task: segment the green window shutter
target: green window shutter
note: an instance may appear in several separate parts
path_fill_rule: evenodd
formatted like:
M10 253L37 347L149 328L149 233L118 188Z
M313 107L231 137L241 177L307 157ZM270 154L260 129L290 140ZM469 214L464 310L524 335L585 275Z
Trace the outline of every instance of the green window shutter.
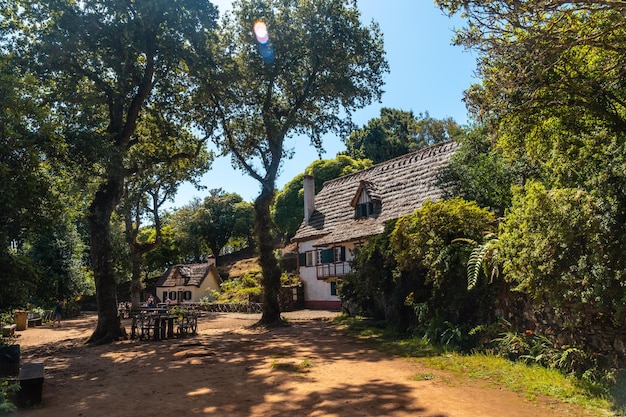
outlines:
M299 256L299 266L306 266L306 253L300 253Z
M334 251L331 247L330 249L325 249L321 250L321 262L322 264L333 263L334 261Z
M340 247L340 259L341 261L345 261L346 259L346 251L344 246Z

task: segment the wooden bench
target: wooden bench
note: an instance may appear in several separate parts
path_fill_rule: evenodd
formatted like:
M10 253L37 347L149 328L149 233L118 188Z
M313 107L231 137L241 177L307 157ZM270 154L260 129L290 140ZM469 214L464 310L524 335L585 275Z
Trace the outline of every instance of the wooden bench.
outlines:
M15 406L22 407L36 405L42 403L42 396L44 377L44 362L37 362L35 363L26 363L22 364L20 371L17 377L16 382L20 384L20 389L15 394Z
M28 320L28 327L42 326L42 318L40 314L38 313L30 313L29 312L27 322Z
M2 327L2 336L5 337L11 337L15 335L16 324L9 324L11 325L6 325Z

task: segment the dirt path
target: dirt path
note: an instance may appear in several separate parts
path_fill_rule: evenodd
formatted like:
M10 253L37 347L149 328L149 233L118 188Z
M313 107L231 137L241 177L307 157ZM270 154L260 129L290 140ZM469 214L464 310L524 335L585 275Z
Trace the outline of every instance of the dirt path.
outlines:
M212 313L200 319L198 336L157 342L126 341L104 346L86 347L81 342L95 328L95 315L85 315L78 319L65 321L60 329L44 326L20 332L21 361L45 361L46 375L43 398L44 404L37 408L20 410L18 416L74 417L151 416L229 416L266 417L291 416L490 417L523 417L586 416L583 410L549 401L528 401L517 394L471 382L462 382L451 375L427 369L413 361L389 357L346 335L329 322L335 313L304 311L285 314L292 326L269 331L248 327L259 319L258 315ZM436 374L433 380L415 381L410 377L425 372Z

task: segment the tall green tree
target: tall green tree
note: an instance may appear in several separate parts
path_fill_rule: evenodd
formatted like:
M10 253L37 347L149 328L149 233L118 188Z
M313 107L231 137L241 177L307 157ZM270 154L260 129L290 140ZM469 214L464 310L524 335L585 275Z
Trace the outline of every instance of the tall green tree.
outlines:
M512 198L511 186L516 185L522 185L527 178L531 178L537 175L537 167L528 161L528 158L511 159L507 158L502 151L495 146L490 137L486 125L477 125L469 130L467 134L461 141L460 147L451 158L450 164L442 168L437 174L437 184L444 191L443 198L460 197L468 201L476 201L480 206L489 208L502 217L506 208L510 207Z
M81 235L76 220L66 213L53 221L49 226L43 229L36 238L32 239L25 252L38 267L41 272L32 301L35 305L46 306L54 306L60 300L75 300L84 295L93 295L94 289L93 279L89 271L87 259L88 255L87 236Z
M430 117L428 113L415 116L412 111L406 111L388 108L381 108L379 117L371 120L363 127L355 130L345 140L346 149L345 154L357 159L370 159L376 164L420 149L433 144L453 139L458 139L464 135L463 129L451 118L439 120Z
M209 248L196 228L196 213L201 210L202 203L200 199L196 198L186 205L178 209L171 215L170 224L173 230L173 240L176 251L179 255L180 262L187 263L198 263L202 261L209 252Z
M46 99L53 111L61 133L67 143L65 148L86 178L89 189L93 190L88 209L88 218L92 264L94 271L98 309L98 325L88 341L102 343L127 336L117 314L116 283L114 276L110 230L111 215L122 198L126 178L133 172L134 164L129 160L130 150L138 144L136 132L140 118L156 113L161 120L167 121L173 136L190 129L186 117L188 106L188 82L185 63L195 39L213 29L217 12L209 1L176 0L152 2L121 2L113 0L92 0L77 2L61 0L3 2L0 6L3 18L2 25L7 32L6 45L23 60L23 68L35 76L46 89Z
M345 133L351 126L351 112L381 98L382 75L389 70L384 55L382 36L377 24L363 25L355 2L346 0L241 0L234 3L234 10L222 23L215 50L196 61L197 74L204 84L196 101L201 104L201 117L209 121L205 126L223 151L231 155L235 165L260 183L261 191L254 203L256 243L263 275L263 314L259 323L269 325L281 323L278 299L281 273L273 252L270 206L274 197L276 179L283 159L291 154L286 140L297 135L308 136L315 147L320 148L322 135L330 132ZM254 27L257 22L258 31L255 38Z
M122 202L119 207L120 215L124 220L126 241L129 247L131 262L131 305L139 308L141 291L143 289L142 274L145 255L155 250L162 244L161 223L161 213L166 202L172 201L181 183L188 181L199 187L198 178L207 171L213 158L212 152L208 152L203 141L196 141L187 134L170 135L172 131L167 122L158 118L144 118L136 133L137 145L131 150L129 159L133 164L132 175L127 178ZM141 229L144 221L150 221L155 233L152 239L139 239Z
M48 106L38 100L35 94L39 88L37 80L22 72L20 63L13 54L6 51L6 40L0 44L0 156L0 261L4 267L0 274L0 309L24 305L27 299L35 293L41 271L25 252L25 243L34 241L47 231L48 227L63 209L55 189L55 182L50 172L50 164L54 158L54 136L48 122ZM5 21L0 19L0 36L5 33L1 25Z
M231 239L238 238L246 239L251 234L253 225L253 211L252 203L247 203L243 201L242 197L235 193L227 193L220 189L212 189L194 214L191 227L200 239L204 241L215 257L219 257L223 249Z
M299 174L286 184L276 195L272 208L272 214L276 227L284 236L288 240L293 236L302 222L304 217L304 175L312 175L314 179L316 193L320 191L325 182L335 178L365 169L371 166L371 161L367 160L356 160L345 155L337 155L335 159L319 160L315 161L305 168L304 174Z

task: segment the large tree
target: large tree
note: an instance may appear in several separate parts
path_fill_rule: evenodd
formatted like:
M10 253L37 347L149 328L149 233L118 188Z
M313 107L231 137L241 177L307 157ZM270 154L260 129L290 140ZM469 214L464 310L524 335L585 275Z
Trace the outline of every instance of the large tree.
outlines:
M59 130L66 141L66 149L77 166L76 170L85 173L86 187L94 192L87 207L92 264L94 271L98 309L98 324L89 341L106 342L127 336L117 314L116 283L114 276L110 232L110 219L122 196L126 177L133 173L134 165L129 159L129 152L138 142L136 130L141 118L151 114L167 121L173 136L187 129L186 120L188 82L185 62L195 39L214 27L217 11L209 1L178 0L139 2L124 2L113 0L90 0L78 2L67 0L1 2L4 29L10 34L4 40L14 54L24 60L23 68L39 78L40 85L45 86L48 100L59 126Z
M321 148L321 136L331 131L345 135L351 124L350 112L381 98L382 76L389 69L384 57L382 37L377 24L363 25L355 2L346 0L241 0L234 3L234 10L222 23L216 50L195 61L198 75L204 83L197 101L203 104L201 112L205 119L211 122L217 117L217 129L213 138L224 152L230 154L235 165L260 183L261 191L254 203L256 241L263 273L263 312L260 324L272 325L281 322L278 300L281 274L273 251L270 208L275 192L275 184L283 158L290 156L287 139L297 136L308 136L314 147ZM214 123L206 123L208 130L213 131Z
M14 55L6 52L7 43L0 38L0 227L0 261L4 267L0 275L0 308L16 307L25 304L27 298L33 295L41 272L24 252L25 242L36 240L48 232L47 226L58 216L61 208L49 164L54 154L52 136L47 136L41 133L47 126L47 106L35 98L38 85L37 80L21 72L19 62ZM0 18L0 37L5 33L2 29L2 18Z
M346 149L345 154L357 159L370 159L376 164L437 143L453 139L458 139L464 135L463 129L450 117L442 120L431 118L428 113L415 116L412 111L406 111L389 108L381 108L379 117L371 119L366 125L353 131L345 141Z
M213 189L200 205L196 207L189 228L195 232L196 236L206 244L216 258L220 256L222 250L230 240L240 238L244 240L251 234L252 226L252 204L244 202L241 196L235 193L227 193L220 189Z
M124 194L119 209L125 224L125 235L131 260L131 301L133 308L139 307L141 291L143 288L142 273L145 255L157 249L162 243L161 216L164 204L173 199L182 183L188 181L200 188L199 177L209 169L213 156L212 152L208 152L203 141L197 141L188 134L171 134L176 129L171 129L166 121L159 118L144 118L136 133L137 144L129 153L129 161L132 161L132 174L126 181ZM140 231L145 221L150 221L155 231L153 239L140 239Z
M507 159L503 154L492 142L484 125L478 125L471 128L462 140L460 147L451 158L450 164L442 168L437 174L437 185L443 189L443 198L461 197L468 201L474 201L483 207L488 207L500 216L504 215L505 210L511 205L512 196L511 185L522 185L526 179L536 174L536 168L525 158L520 158L516 160Z

